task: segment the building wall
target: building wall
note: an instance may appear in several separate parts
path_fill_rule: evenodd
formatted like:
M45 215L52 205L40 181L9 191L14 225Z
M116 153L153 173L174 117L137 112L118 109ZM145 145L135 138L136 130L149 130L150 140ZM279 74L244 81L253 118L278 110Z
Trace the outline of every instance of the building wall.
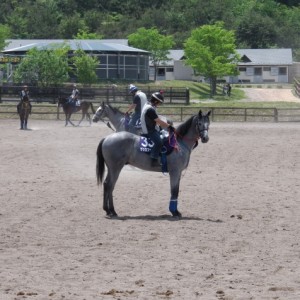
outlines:
M184 64L184 61L180 60L181 61L174 61L174 78L177 80L192 80L193 76L194 76L194 72L192 68L191 67Z
M289 66L285 65L286 66L239 66L239 70L240 74L236 77L235 76L234 81L230 81L233 83L243 82L246 83L288 83L289 81Z
M115 79L138 80L144 80L142 81L148 80L148 71L149 61L147 55L127 54L117 53L119 54L105 54L99 55L100 62L96 72L100 79Z
M292 66L290 67L289 72L289 80L290 78L289 82L292 83L295 77L299 79L300 77L300 62L294 62Z

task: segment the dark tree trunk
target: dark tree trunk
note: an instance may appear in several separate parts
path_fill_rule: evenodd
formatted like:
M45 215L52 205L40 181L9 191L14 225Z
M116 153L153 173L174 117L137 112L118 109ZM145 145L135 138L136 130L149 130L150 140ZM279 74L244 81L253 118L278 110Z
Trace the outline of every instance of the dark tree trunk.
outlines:
M210 80L210 96L212 97L216 95L217 83L217 78L215 77L211 77Z

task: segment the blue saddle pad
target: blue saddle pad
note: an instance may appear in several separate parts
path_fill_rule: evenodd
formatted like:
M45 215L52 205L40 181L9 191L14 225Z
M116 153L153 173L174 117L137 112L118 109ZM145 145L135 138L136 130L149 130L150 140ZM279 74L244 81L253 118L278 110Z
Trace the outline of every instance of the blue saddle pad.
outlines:
M143 135L141 135L140 138L140 151L146 153L150 153L152 148L154 145L153 141L148 137ZM169 154L173 151L174 147L174 145L170 140L169 142L169 138L163 138L163 144L160 155L164 154L168 155Z

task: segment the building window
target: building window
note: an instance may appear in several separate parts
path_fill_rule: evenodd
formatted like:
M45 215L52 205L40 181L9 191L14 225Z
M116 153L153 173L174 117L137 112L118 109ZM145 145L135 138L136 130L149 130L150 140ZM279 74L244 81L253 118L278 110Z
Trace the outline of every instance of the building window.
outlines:
M165 68L158 68L157 73L158 76L165 76Z
M271 67L263 67L263 71L271 71Z
M246 72L246 67L239 67L239 71L242 72Z
M258 67L254 68L254 75L257 76L261 76L262 74L262 68L261 67Z
M285 67L279 67L279 75L287 75L287 68Z

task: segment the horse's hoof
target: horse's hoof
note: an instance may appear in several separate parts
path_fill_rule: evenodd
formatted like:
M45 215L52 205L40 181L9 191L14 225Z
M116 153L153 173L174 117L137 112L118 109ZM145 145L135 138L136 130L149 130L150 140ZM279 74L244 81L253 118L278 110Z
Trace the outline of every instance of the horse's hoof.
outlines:
M104 217L108 219L113 219L119 217L117 216L119 215L115 214L109 213L111 214L108 214Z
M182 216L182 214L177 210L173 212L172 211L172 215L175 219L176 218L180 219Z

